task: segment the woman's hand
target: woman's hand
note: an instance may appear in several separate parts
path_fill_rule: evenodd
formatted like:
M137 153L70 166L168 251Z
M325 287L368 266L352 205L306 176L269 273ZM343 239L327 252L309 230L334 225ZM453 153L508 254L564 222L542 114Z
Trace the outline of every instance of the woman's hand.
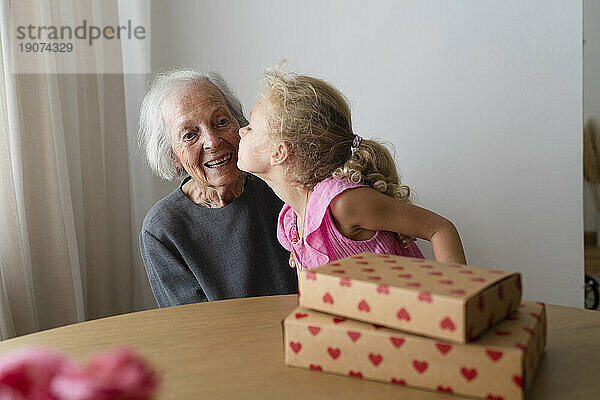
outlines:
M344 191L333 199L330 205L331 212L338 229L348 231L363 229L373 231L391 231L430 241L436 261L466 264L466 259L459 234L452 222L433 212L389 196L370 188L357 188Z
M296 267L295 265L295 261L293 255L293 253L290 253L289 264L291 268L295 268Z

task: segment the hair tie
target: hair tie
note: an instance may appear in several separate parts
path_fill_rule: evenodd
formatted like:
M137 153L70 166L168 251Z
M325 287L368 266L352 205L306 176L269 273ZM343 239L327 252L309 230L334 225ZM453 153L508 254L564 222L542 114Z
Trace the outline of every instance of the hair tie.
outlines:
M362 137L356 134L354 134L354 138L351 147L351 151L352 157L358 149L361 143L362 139Z

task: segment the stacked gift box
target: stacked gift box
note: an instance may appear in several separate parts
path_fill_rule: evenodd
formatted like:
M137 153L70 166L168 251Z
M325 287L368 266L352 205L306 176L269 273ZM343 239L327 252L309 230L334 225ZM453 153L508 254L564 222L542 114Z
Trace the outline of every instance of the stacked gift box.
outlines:
M519 273L419 259L368 253L363 253L299 273L299 306L284 321L285 361L287 365L410 386L489 399L523 399L532 380L546 341L546 317L543 303L521 302L521 277Z

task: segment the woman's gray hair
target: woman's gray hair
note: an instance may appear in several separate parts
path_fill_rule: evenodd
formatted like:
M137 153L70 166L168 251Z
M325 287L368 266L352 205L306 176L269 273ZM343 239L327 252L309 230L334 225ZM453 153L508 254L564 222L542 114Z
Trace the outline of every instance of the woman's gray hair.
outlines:
M176 157L171 148L170 133L162 115L162 108L165 101L171 94L183 89L191 84L204 82L208 81L215 85L222 93L230 111L241 128L249 124L243 113L241 103L237 97L220 74L213 72L204 74L194 70L186 69L184 70L172 70L157 75L152 81L142 102L138 127L138 144L144 151L146 159L154 174L166 180L170 180L187 175L185 171L177 169L174 161Z

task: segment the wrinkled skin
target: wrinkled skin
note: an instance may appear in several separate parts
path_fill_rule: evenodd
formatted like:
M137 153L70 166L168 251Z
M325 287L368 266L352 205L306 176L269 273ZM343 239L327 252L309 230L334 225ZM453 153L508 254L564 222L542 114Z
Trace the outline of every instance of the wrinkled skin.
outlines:
M167 98L162 109L162 116L170 132L171 146L174 153L174 161L178 168L183 168L192 178L181 189L193 202L206 207L221 207L231 202L242 193L245 180L243 175L237 167L237 155L239 143L239 124L229 110L221 91L209 81L200 83L191 84ZM230 159L218 167L206 165L225 157Z

